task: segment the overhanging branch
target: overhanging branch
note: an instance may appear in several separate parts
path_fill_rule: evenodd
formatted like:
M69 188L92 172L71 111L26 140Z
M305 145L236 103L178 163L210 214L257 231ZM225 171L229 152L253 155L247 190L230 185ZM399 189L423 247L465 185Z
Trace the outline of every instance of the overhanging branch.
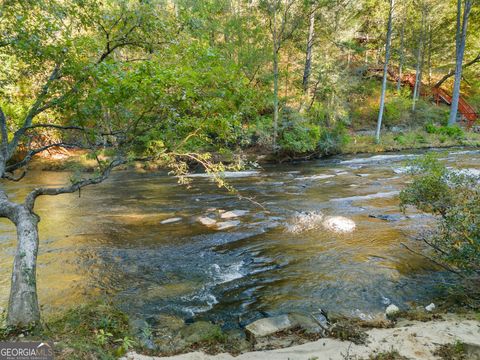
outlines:
M37 188L30 192L27 196L25 200L25 206L32 211L36 200L39 196L48 195L57 195L69 193L73 193L86 186L91 185L98 184L102 182L107 179L111 172L114 168L126 163L128 159L120 158L121 159L116 159L110 162L108 166L104 168L102 172L99 176L81 180L74 183L69 186L62 187L58 188Z
M74 144L59 142L60 143L55 143L47 145L44 146L39 148L30 150L24 158L20 161L14 164L7 166L6 169L7 172L12 172L26 166L33 156L34 156L49 149L54 147L73 148L85 148L85 147L78 144Z

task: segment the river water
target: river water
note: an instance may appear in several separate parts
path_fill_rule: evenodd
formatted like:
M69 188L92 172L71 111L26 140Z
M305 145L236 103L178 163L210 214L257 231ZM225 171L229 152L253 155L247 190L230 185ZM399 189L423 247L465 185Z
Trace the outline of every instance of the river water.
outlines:
M35 209L41 217L38 274L39 299L44 311L53 311L105 296L131 314L149 320L164 312L185 318L204 318L223 322L227 327L247 323L261 316L297 311L315 313L321 308L329 311L366 317L382 312L389 303L405 306L412 303L427 305L441 294L442 287L449 284L449 276L403 248L402 241L412 244L414 236L431 221L429 217L410 210L405 218L399 211L397 194L407 182L406 161L419 153L362 155L284 165L266 166L256 172L244 172L228 179L242 195L254 197L267 211L248 201L240 200L218 188L206 177L196 175L191 189L187 189L163 172L116 172L104 184L84 189L83 193L40 198ZM0 306L6 306L15 244L15 228L5 220L0 225ZM68 182L68 174L61 172L31 172L24 182L8 185L14 200L22 199L28 190L40 184L55 186ZM207 228L196 221L197 217L209 214L218 216L218 210L250 210L237 227L222 231ZM480 168L480 150L455 149L441 155L449 166L478 172ZM321 215L347 217L356 223L355 232L339 234L326 230L318 220ZM298 226L299 212L309 212L309 221ZM179 216L182 221L161 225L161 220ZM393 215L387 221L370 216Z

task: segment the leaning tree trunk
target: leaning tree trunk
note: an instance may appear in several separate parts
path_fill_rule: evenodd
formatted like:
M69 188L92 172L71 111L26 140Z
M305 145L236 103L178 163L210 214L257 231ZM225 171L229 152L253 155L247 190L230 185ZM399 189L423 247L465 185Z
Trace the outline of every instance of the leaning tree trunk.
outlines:
M387 32L385 49L385 60L383 74L382 89L380 102L380 106L377 123L376 134L375 133L376 142L380 142L380 135L383 117L385 104L385 97L387 86L388 68L390 56L391 45L392 25L392 21L394 5L394 0L390 0L389 17L388 16Z
M11 289L8 308L7 323L12 326L21 327L39 323L40 319L40 313L37 296L36 277L36 261L37 257L39 240L38 233L38 216L32 212L24 205L17 205L14 220L17 231L17 247L14 262L11 283Z

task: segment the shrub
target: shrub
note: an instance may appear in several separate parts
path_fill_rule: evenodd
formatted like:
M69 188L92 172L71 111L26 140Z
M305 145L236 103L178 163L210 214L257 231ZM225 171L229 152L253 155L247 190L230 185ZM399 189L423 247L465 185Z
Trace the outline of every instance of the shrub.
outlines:
M386 103L385 108L385 119L384 123L386 126L403 125L407 125L411 117L411 111L410 113L411 104L411 100L406 98L397 96L391 100Z
M412 205L422 211L428 212L438 216L438 222L434 231L427 235L423 239L433 252L433 259L447 268L463 276L470 275L476 278L480 277L480 176L448 169L441 163L435 155L427 155L411 163L411 175L414 181L400 193L401 206L405 210L406 205Z
M447 106L442 105L438 106L430 102L424 101L426 100L419 99L416 105L414 120L416 124L437 123L442 125L446 125L448 120L449 110Z
M394 140L401 145L405 145L407 143L407 139L403 133L400 134L394 137Z
M342 124L337 124L336 126L330 129L326 128L323 128L320 134L320 138L318 142L318 148L320 152L324 155L330 155L335 154L340 152L343 146L347 144L350 140L349 136L346 133L345 128Z
M304 122L298 124L289 126L288 128L284 129L279 140L279 144L281 148L284 152L301 154L302 153L310 152L316 150L320 137L320 129L318 126L309 124Z
M465 135L463 129L458 126L436 126L431 122L430 122L425 125L425 129L427 133L432 134L436 134L456 139L461 139L465 137Z

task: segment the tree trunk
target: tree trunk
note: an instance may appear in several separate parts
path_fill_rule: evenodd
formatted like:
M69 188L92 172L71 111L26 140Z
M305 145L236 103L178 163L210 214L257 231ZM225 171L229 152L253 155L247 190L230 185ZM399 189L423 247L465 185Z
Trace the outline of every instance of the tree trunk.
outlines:
M422 34L422 46L421 57L419 73L418 79L417 90L417 100L420 98L421 94L421 89L424 76L425 59L426 49L426 28L424 28L424 30Z
M314 32L315 14L313 11L310 16L310 22L308 35L307 42L306 53L306 57L302 84L303 86L303 92L307 94L308 88L309 80L311 72L312 58L312 52L314 36Z
M277 1L275 1L274 9L273 30L273 78L274 82L273 101L274 110L273 119L273 151L277 150L278 119L279 117L279 104L278 93L279 87L278 80L279 82L278 60L279 44L278 46L279 38L278 40L277 19Z
M400 53L399 66L399 70L397 82L397 92L400 92L401 88L402 80L402 75L404 59L404 41L405 25L406 19L405 21L405 17L402 23L401 35L400 46Z
M427 62L428 72L428 85L431 86L432 80L432 31L431 24L429 24L428 27L428 58Z
M385 97L387 85L388 70L388 66L390 57L391 39L392 29L392 21L394 4L394 0L390 0L389 14L387 28L386 44L384 68L383 73L382 90L380 102L380 106L377 123L376 136L376 141L379 142L384 110L385 104Z
M274 51L273 67L274 83L273 103L274 107L273 123L274 127L273 140L273 150L276 151L277 145L278 123L279 113L278 84L279 78L278 80L279 75L278 70L278 54L276 48Z
M413 93L412 112L414 112L416 108L416 102L419 96L421 77L421 71L423 55L423 42L424 32L425 12L422 8L422 20L419 41L418 46L416 70L415 84Z
M468 22L468 20L472 5L472 0L465 0L463 15L463 21L461 21L461 6L462 8L461 0L457 0L457 19L456 42L456 60L455 77L452 98L451 109L448 124L453 125L456 123L460 93L462 74L462 67L464 55Z
M37 296L36 277L36 264L39 240L38 235L38 224L39 218L24 205L18 205L16 208L16 213L14 217L17 231L17 245L16 254L14 260L8 309L7 323L12 326L23 327L39 323L40 319L40 313Z

